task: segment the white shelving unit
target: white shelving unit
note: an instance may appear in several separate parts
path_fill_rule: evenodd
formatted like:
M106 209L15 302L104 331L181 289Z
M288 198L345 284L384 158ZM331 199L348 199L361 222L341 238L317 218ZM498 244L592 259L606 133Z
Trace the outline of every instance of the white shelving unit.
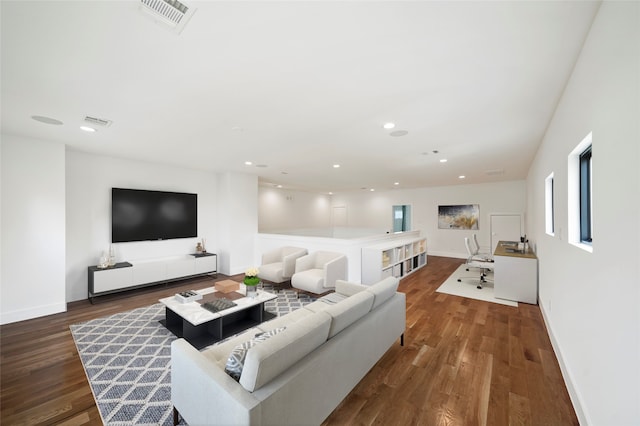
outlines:
M390 276L394 276L398 278L404 277L427 264L426 243L426 238L419 237L405 240L397 240L362 248L361 277L362 284L370 285Z

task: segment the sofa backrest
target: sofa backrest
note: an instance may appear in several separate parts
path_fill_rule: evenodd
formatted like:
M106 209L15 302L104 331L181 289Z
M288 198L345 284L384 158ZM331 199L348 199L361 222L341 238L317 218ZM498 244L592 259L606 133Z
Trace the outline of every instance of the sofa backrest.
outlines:
M388 277L368 287L365 291L371 292L375 297L372 308L372 310L376 308L390 298L396 293L398 286L399 282L398 278L392 277Z
M329 339L351 324L367 314L371 310L374 300L374 296L372 293L363 291L353 295L343 300L338 303L327 308L324 312L330 315L332 319L329 334Z
M247 390L252 392L264 385L282 373L308 354L321 345L327 340L331 323L331 317L323 312L318 312L287 326L284 331L251 348L247 353L239 383Z

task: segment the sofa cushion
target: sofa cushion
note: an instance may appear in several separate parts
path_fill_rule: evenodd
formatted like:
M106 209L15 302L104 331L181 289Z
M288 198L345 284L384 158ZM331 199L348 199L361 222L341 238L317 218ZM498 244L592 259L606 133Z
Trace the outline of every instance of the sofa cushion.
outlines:
M328 336L331 321L331 317L322 311L306 317L291 325L284 331L253 347L248 351L244 363L244 368L239 383L248 391L252 392L274 379L325 342Z
M296 272L291 279L291 283L293 287L318 294L324 292L324 279L325 277L323 269L310 269L300 272Z
M287 327L281 327L270 330L270 331L258 333L255 337L236 346L231 352L225 366L225 372L237 381L239 381L243 370L247 353L249 349L262 342L284 331Z
M257 329L258 328L263 331L268 331L274 328L290 325L302 319L307 316L312 315L312 312L303 308L300 308L281 316L275 318L257 325Z
M258 274L259 278L272 282L279 283L284 280L283 273L283 262L276 262L274 263L260 265Z
M375 297L373 305L371 309L373 310L390 298L396 293L398 287L399 281L396 277L387 277L381 281L368 287L366 291L373 293Z
M346 296L350 296L362 291L363 291L369 287L358 283L354 283L342 280L336 280L336 285L335 292Z
M365 315L371 310L373 304L374 298L373 294L369 292L360 292L336 304L331 305L324 311L332 317L331 326L329 332L329 339Z
M303 309L313 312L318 312L325 311L328 307L339 303L348 297L335 292L326 295L320 298L315 301L304 306Z

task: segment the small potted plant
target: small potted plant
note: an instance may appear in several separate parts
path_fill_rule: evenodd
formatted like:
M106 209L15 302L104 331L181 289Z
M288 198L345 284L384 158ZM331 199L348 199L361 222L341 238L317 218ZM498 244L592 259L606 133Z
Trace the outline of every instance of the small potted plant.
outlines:
M247 269L243 281L246 287L246 295L249 297L255 297L257 293L257 286L260 281L258 277L259 270L254 267L250 267L252 268Z

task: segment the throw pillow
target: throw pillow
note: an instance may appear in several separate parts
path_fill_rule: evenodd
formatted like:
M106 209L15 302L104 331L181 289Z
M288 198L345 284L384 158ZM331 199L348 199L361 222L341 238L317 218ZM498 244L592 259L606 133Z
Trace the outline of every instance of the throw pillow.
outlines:
M225 367L225 372L235 380L239 382L248 350L252 347L285 330L287 327L281 327L265 332L256 334L254 338L246 342L244 342L238 345L231 351Z

